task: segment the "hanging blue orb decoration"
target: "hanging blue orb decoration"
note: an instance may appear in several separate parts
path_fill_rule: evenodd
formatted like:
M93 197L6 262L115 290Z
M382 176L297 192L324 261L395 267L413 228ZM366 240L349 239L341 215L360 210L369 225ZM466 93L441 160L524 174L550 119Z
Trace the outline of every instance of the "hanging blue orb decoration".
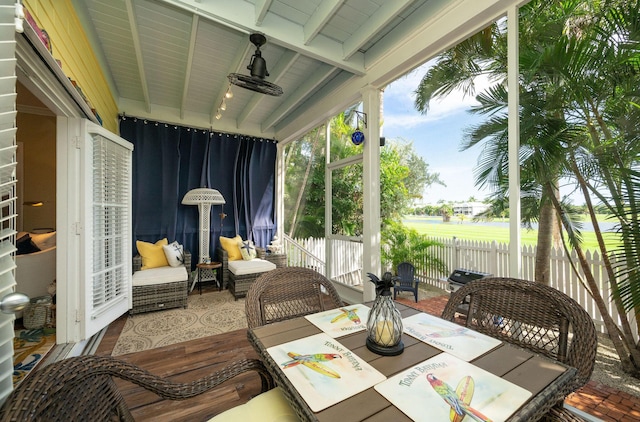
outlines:
M360 130L356 130L351 136L352 141L354 145L360 145L364 142L365 138L364 134Z

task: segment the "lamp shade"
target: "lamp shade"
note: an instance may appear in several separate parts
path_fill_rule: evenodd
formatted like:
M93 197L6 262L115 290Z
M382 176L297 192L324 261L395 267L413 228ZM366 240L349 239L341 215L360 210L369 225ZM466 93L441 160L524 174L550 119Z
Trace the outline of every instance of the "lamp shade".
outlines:
M192 205L207 204L216 205L225 204L226 202L223 196L218 190L209 188L196 188L191 190L186 193L182 200L182 204L187 205Z

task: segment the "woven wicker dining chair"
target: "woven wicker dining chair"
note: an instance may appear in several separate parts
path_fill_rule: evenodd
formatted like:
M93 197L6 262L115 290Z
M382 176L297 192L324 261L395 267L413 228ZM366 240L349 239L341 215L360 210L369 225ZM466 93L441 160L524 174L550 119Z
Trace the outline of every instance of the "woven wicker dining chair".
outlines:
M579 421L584 420L562 407L564 397L585 385L589 380L594 368L597 349L597 333L591 317L576 301L558 290L549 286L529 281L511 278L487 277L468 283L452 294L442 314L443 319L459 322L458 318L462 318L464 325L474 330L514 345L540 354L554 360L576 368L577 376L557 398L556 405L547 413L539 415L543 420L564 421Z
M243 359L231 364L215 373L188 383L172 382L148 372L130 363L108 356L85 355L58 361L32 373L10 394L0 410L0 421L89 421L96 422L117 420L124 421L135 421L113 379L115 377L129 381L155 393L164 399L179 400L190 398L206 392L235 377L248 371L255 371L261 378L261 389L263 393L274 388L273 380L260 360L252 359Z
M251 286L246 295L245 304L248 327L253 328L276 322L306 315L343 306L343 303L331 281L319 273L312 269L300 267L282 267L262 274Z

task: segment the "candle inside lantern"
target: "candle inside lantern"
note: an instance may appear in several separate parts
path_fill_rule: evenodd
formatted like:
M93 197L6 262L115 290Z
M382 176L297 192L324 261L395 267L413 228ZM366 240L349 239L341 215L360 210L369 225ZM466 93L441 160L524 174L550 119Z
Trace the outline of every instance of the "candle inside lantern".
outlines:
M392 321L388 320L384 320L382 321L378 321L376 327L376 331L374 337L375 342L380 345L386 346L390 346L394 345L394 326Z

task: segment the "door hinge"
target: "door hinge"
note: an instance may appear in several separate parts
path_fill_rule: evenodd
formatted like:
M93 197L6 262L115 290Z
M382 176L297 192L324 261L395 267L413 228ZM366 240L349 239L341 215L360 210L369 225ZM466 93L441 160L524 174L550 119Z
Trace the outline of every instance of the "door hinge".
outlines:
M75 322L81 322L81 312L78 310L76 310L76 318Z
M76 149L81 149L81 137L79 136L75 136L74 139L74 145Z
M73 225L73 230L76 235L80 235L81 233L81 223L79 222L74 222Z

